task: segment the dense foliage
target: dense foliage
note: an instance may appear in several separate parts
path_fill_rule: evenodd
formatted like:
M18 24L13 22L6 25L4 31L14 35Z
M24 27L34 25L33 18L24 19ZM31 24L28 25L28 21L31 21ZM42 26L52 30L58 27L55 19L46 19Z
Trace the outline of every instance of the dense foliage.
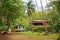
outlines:
M29 3L25 3L21 1L23 0L1 0L0 3L0 30L2 26L3 29L1 30L5 29L3 30L6 30L6 26L8 26L7 30L8 29L9 29L10 26L13 27L13 25L19 24L17 25L22 25L26 28L26 32L27 31L31 30L31 25L30 24L32 20L42 20L43 19L42 14L42 12L41 11L37 12L35 9L35 5L31 2L34 2L31 0L27 2ZM48 10L49 11L44 11L44 17L45 19L43 20L48 20L49 24L48 31L51 32L53 31L54 33L54 31L57 32L60 30L60 5L59 7L60 3L58 0L56 1L55 0L51 1L49 4L48 2L48 7L53 8ZM36 33L37 29L39 33L40 32L45 31L45 27L43 26L41 27L40 25L39 27L36 27L33 29ZM24 4L25 4L25 5L24 6Z
M23 11L23 6L24 8L23 3L21 0L1 0L0 3L1 3L0 12L1 17L3 21L3 24L9 27L6 29L8 30L10 25L12 21L17 19L18 17L22 15Z

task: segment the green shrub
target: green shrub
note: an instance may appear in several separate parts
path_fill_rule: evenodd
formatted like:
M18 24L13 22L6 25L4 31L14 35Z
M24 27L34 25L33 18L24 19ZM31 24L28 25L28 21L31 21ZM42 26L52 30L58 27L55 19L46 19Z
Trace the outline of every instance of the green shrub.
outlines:
M48 27L48 32L53 32L53 28L52 27Z
M59 32L60 30L60 26L55 26L57 27L47 27L48 32ZM40 26L40 27L37 26L33 28L33 31L36 32L45 32L45 27L44 26ZM26 27L25 31L31 31L32 29L32 27Z
M56 32L60 32L60 25L57 25L55 28Z
M6 31L7 30L7 26L3 26L2 29L2 31Z
M35 33L36 32L44 32L45 31L45 27L41 26L43 27L36 27L33 29Z

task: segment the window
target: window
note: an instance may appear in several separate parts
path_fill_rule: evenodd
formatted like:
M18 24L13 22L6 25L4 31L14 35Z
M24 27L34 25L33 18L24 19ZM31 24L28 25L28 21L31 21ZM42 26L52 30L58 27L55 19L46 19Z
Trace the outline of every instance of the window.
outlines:
M18 27L19 26L15 26L14 29L17 29Z
M43 23L39 23L39 25L43 25Z
M43 25L43 23L33 23L32 25L38 26L39 25Z
M21 28L19 25L19 30Z
M47 21L46 23L48 23Z

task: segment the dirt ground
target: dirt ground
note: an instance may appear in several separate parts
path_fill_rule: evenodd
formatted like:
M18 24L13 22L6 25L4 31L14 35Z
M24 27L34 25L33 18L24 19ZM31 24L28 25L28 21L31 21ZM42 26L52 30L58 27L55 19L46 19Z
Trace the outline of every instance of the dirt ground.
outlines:
M13 35L0 35L0 40L56 40L52 38L50 38L41 37L37 36L39 37L29 36L21 35L15 34L11 34Z

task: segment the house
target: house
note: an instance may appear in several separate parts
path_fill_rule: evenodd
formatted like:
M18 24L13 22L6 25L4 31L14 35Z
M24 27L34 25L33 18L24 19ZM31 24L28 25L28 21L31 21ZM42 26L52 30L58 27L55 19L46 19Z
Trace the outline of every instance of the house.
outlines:
M14 32L21 32L25 30L25 28L23 26L15 25L12 30Z
M40 25L44 26L47 26L48 25L48 21L46 20L33 20L31 24L33 25L31 26L42 26Z

